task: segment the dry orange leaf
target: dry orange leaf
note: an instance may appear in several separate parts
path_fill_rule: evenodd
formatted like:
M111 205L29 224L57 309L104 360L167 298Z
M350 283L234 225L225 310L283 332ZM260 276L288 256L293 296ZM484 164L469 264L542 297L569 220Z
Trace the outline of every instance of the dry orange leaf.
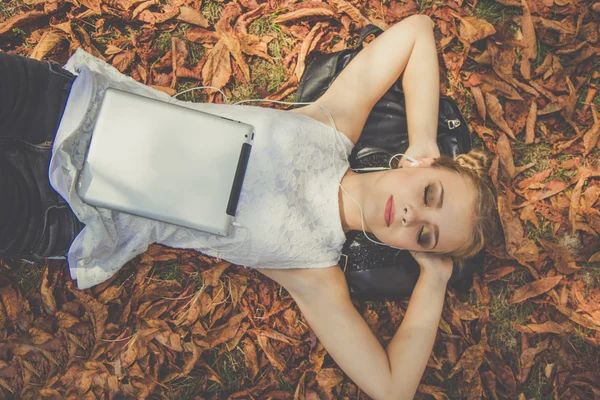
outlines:
M275 350L271 344L270 345L269 339L265 336L260 335L256 337L259 345L267 357L267 358L272 365L280 371L284 371L286 367L286 363L282 356L277 352Z
M520 248L524 237L524 229L518 217L514 213L505 195L498 195L498 211L505 235L505 241L506 251L510 256L514 256L515 252Z
M338 368L324 368L319 371L316 378L318 383L321 388L326 389L330 389L338 385L343 381L344 375Z
M194 9L190 7L183 6L179 8L179 14L176 19L195 25L200 26L205 28L209 26L209 22L199 10Z
M514 324L515 329L523 333L549 333L562 334L569 331L569 326L557 323L553 321L548 321L541 324L532 324L524 325Z
M573 256L569 250L564 246L560 244L555 244L538 238L538 241L542 247L546 250L550 258L554 261L554 265L557 270L562 274L571 274L579 270L581 268L577 266Z
M316 16L335 17L335 12L328 8L324 7L315 7L313 8L303 8L290 12L282 14L276 17L273 21L275 23L280 23L298 19L307 17Z
M520 383L524 383L526 380L529 373L530 369L534 364L535 357L540 353L548 348L549 344L549 339L546 339L535 347L524 350L520 358L520 370L517 379Z
M600 262L600 252L597 252L588 259L588 261L589 263Z
M561 274L556 276L543 278L522 286L515 291L509 302L513 304L522 302L530 298L538 296L548 291L553 288L562 280L563 276Z
M11 31L13 28L21 26L36 19L45 15L45 12L36 10L32 10L24 13L19 13L15 15L9 19L3 22L0 22L0 36L7 32Z
M584 327L600 332L600 321L595 320L589 316L585 314L580 314L569 308L564 306L555 305L556 309L571 320Z
M516 268L512 266L505 266L503 267L497 268L486 273L484 277L486 283L489 283L502 278L507 275L511 274L512 273L516 270Z
M537 104L535 100L532 100L530 110L527 118L526 127L525 144L529 144L533 143L535 136L535 125L537 117Z
M486 110L484 98L482 92L480 88L476 86L471 86L470 89L471 92L475 101L477 109L483 121L487 120L486 119Z
M44 33L31 54L30 57L38 60L42 60L54 47L66 38L64 34L57 30L49 30Z
M498 138L496 150L500 160L501 165L502 165L508 174L511 179L516 175L516 171L515 167L511 148L510 143L506 135L500 134L499 138Z
M482 331L482 336L481 340L478 344L468 347L463 353L459 361L450 373L449 378L452 378L456 373L462 369L464 371L463 380L468 383L475 377L483 361L487 341L486 328L484 327Z
M488 112L490 117L495 124L503 131L513 139L516 140L516 138L513 132L504 119L502 107L497 97L490 93L485 93L485 98Z
M135 57L135 52L130 50L126 50L116 54L112 61L112 65L116 68L121 72L125 71L133 61Z
M368 21L362 14L360 10L348 2L344 0L331 0L331 3L335 6L338 13L345 13L356 23L358 28L362 28Z
M257 376L260 369L258 360L257 355L256 348L253 342L247 338L243 341L245 346L243 346L245 363L249 373L251 381Z
M470 16L462 17L455 13L452 14L461 21L460 36L464 39L469 43L472 43L482 39L488 36L495 34L496 32L495 28L488 22L482 19Z
M537 54L537 43L535 30L533 21L531 15L527 0L522 0L523 14L521 20L523 37L523 41L525 48L523 51L524 56L532 60L536 58Z
M584 134L583 139L584 146L585 150L584 155L588 155L596 146L598 142L600 135L600 121L595 103L591 107L594 123L590 129Z

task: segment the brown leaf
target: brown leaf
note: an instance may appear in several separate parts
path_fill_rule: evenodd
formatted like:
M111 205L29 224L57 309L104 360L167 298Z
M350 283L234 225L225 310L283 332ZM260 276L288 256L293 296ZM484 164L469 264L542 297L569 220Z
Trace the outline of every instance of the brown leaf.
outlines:
M513 133L517 135L521 133L526 125L528 114L527 106L528 104L524 101L514 101L508 100L505 102L504 113L504 118Z
M548 168L548 169L542 171L534 175L529 178L519 182L518 187L521 189L527 189L535 185L540 183L548 178L551 174L553 170L552 168Z
M492 400L498 400L498 398L496 390L496 382L497 378L493 371L485 371L480 374L482 382L490 396Z
M516 138L513 132L508 125L504 119L502 107L497 97L489 93L485 93L485 98L488 112L490 117L495 124L503 131L512 138L516 140Z
M514 213L511 208L507 198L503 195L498 195L498 211L503 229L505 234L505 244L507 253L512 257L520 247L524 237L524 229L518 217Z
M540 17L532 17L535 24L544 28L553 30L564 34L571 35L575 35L575 28L571 25L563 22L552 20L547 19Z
M185 34L187 39L191 41L203 44L212 44L217 42L220 36L220 35L215 32L206 29L200 28L192 28L187 30Z
M516 268L512 266L505 266L503 267L497 268L486 273L484 277L485 282L489 283L502 278L507 275L511 274L512 273L516 270Z
M125 71L133 61L135 57L135 52L130 50L129 50L118 53L112 60L112 65L116 68L121 72L125 72Z
M514 324L515 329L523 333L550 333L563 334L568 331L569 331L568 327L562 325L552 321L548 321L541 324L534 324L524 325Z
M584 134L583 139L584 146L585 150L584 155L588 155L596 146L598 142L600 135L600 121L597 110L595 104L592 104L591 107L594 123L590 129Z
M244 311L229 318L226 323L220 326L210 329L206 337L206 341L213 347L214 347L231 339L235 336L238 330L243 319L247 316L248 312Z
M190 7L182 6L179 9L179 14L177 17L177 19L188 23L194 25L200 26L206 28L209 26L209 22L200 11Z
M66 38L64 34L57 30L49 30L44 33L37 44L30 56L30 57L38 60L42 60L56 45Z
M562 107L561 111L561 115L567 120L571 120L574 113L577 101L577 92L570 78L567 75L566 79L567 87L569 91L568 95L559 97L559 103Z
M250 379L254 380L259 371L259 365L256 350L254 343L248 338L244 340L244 355L245 363L250 375Z
M444 393L444 390L440 387L433 386L424 384L420 384L418 387L418 391L419 393L423 393L431 396L436 400L449 400L448 396Z
M315 37L321 28L321 24L317 22L313 27L309 33L303 41L298 55L298 59L295 70L295 76L299 82L304 72L305 66L305 61L307 54L308 56L309 49Z
M42 302L47 313L51 315L55 314L57 310L57 306L56 301L53 295L53 291L56 284L56 280L51 284L49 284L48 279L49 268L47 264L42 277L42 281L40 291Z
M576 323L590 329L600 332L600 323L589 316L584 314L580 314L569 308L559 305L555 305L556 309L571 320Z
M509 302L509 303L513 304L522 302L530 298L535 297L544 293L555 287L562 279L563 277L561 274L556 276L543 278L527 284L515 290L515 291Z
M529 7L526 0L522 0L523 14L521 20L523 40L525 47L523 51L524 56L531 60L535 59L537 55L537 43L535 30Z
M458 18L461 22L460 32L460 36L468 42L472 43L482 39L488 36L495 34L496 32L495 28L491 24L484 20L475 17L469 16L463 18L457 14L453 13L454 16Z
M108 317L108 310L106 306L95 299L91 296L79 290L73 288L73 284L71 280L67 284L68 289L81 304L89 315L94 329L95 338L98 342L102 338L106 327L105 325Z
M269 342L269 339L265 336L260 335L256 337L259 345L262 349L270 363L276 368L280 371L284 371L286 367L285 361L281 355L277 353Z
M478 372L471 381L467 387L468 392L467 393L467 400L481 400L483 395L483 389L481 381L480 375Z
M584 114L587 110L592 104L593 99L595 98L597 93L598 89L589 86L588 91L586 97L584 101L584 106L582 110Z
M514 162L511 148L510 143L506 135L502 134L498 138L496 150L500 160L501 165L504 167L510 178L513 178L516 174Z
M483 121L487 120L486 119L486 109L484 99L482 92L480 88L476 86L472 86L470 89L476 104L477 109Z
M559 193L563 191L571 185L567 182L556 181L552 181L542 185L541 189L530 192L526 192L525 195L527 201L515 207L516 208L520 208L541 200L554 196Z
M526 239L515 253L514 257L521 263L525 263L534 262L539 259L539 249L532 240Z
M46 343L52 339L53 339L53 336L46 332L40 329L35 327L31 327L28 332L31 337L33 343L37 345Z
M343 381L344 375L338 368L324 368L319 371L316 378L319 385L324 389L330 389L338 385Z
M368 20L363 16L359 9L354 6L348 2L344 0L330 0L335 6L338 13L346 13L356 24L358 29L363 27Z
M530 110L527 118L526 127L525 144L529 144L533 143L535 136L535 125L537 117L537 104L535 100L532 100Z
M484 327L481 340L478 344L468 347L463 353L459 361L450 373L449 378L452 378L459 370L463 369L464 371L463 379L467 384L475 377L483 361L487 341L486 328Z
M173 7L171 8L165 8L165 12L152 12L147 9L141 11L137 17L137 20L153 25L163 23L176 17L179 13L179 7Z
M183 351L181 344L181 340L180 335L173 332L169 330L159 332L154 339L164 346L171 350L179 352Z
M202 273L202 278L204 285L209 286L216 286L219 284L219 280L222 274L231 264L227 262L222 262L218 264L213 266L208 269Z
M96 14L102 14L101 5L101 0L78 0L81 4L91 10Z
M535 357L540 353L548 348L549 342L548 338L542 342L538 343L536 347L526 349L521 355L520 360L520 370L517 379L520 383L524 383L526 380L530 369L534 364Z
M554 262L554 266L557 270L559 272L566 275L574 273L580 269L577 265L573 256L569 250L564 246L560 244L556 244L546 241L542 239L538 238L537 240L540 244L547 252L549 256Z
M116 54L122 51L124 51L120 48L109 44L106 49L104 54L108 56L111 55Z
M44 11L32 10L27 12L17 14L12 17L4 22L0 22L0 35L12 30L13 28L21 26L30 22L36 19L45 15Z
M282 14L276 17L273 21L273 23L280 23L302 18L307 17L321 16L330 17L334 17L336 13L329 8L323 7L315 7L313 8L303 8L290 12Z
M290 345L295 346L300 345L301 341L285 335L273 329L267 327L263 327L260 329L254 329L250 331L254 333L258 336L260 335L265 336L270 338Z
M487 74L482 77L482 84L480 85L482 92L487 93L494 91L500 94L504 97L511 100L518 100L522 102L523 98L514 87L502 80L497 79L491 74Z
M242 52L249 55L256 55L265 59L272 62L272 58L268 55L267 48L268 42L272 40L272 37L268 38L266 36L262 39L255 35L251 34L246 34L240 33L238 35ZM262 40L265 38L267 40Z
M600 252L597 252L588 259L588 263L600 262Z

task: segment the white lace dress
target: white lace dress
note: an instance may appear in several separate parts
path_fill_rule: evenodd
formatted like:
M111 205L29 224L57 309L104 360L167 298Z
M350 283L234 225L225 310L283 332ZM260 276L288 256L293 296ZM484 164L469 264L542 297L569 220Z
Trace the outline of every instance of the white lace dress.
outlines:
M348 169L347 157L353 148L352 142L342 133L335 133L331 127L302 114L255 106L176 102L183 105L248 123L255 127L256 133L237 210L236 221L248 228L233 227L231 235L224 237L84 204L77 195L75 186L91 136L96 113L104 92L109 86L164 100L170 100L168 95L139 83L109 65L80 49L70 59L64 68L79 75L74 84L54 143L50 169L50 183L66 199L77 216L86 226L73 242L68 254L71 275L81 289L101 283L110 277L132 258L145 251L150 244L158 243L177 248L189 248L244 266L256 268L320 268L332 266L338 262L345 237L341 224L338 199L339 182Z

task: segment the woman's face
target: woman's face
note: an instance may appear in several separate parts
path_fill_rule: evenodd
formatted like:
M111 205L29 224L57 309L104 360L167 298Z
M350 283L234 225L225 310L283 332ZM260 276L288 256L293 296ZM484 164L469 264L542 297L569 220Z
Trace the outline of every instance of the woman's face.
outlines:
M373 181L365 202L364 212L366 228L382 242L395 247L414 251L451 252L457 249L468 240L471 234L476 193L471 184L456 172L428 167L413 167L396 169L373 174Z

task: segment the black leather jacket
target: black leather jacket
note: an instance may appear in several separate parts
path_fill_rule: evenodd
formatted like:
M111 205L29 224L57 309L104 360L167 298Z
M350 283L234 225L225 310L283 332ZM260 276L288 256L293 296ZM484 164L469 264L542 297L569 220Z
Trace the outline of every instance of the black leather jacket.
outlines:
M399 298L408 296L413 290L419 275L419 267L409 252L375 244L369 241L362 232L355 231L348 234L339 264L344 271L353 297L365 299L390 298ZM360 137L349 158L351 168L387 166L391 156L405 151L408 147L408 137L404 94L400 78L374 106L366 122ZM296 98L296 102L311 102L319 98L327 89L343 69L359 51L364 40L370 34L379 35L382 31L377 27L369 25L362 29L356 49L347 49L336 53L320 55L308 65L298 87ZM437 141L441 154L453 157L471 150L472 144L468 126L456 104L449 97L440 97ZM480 268L483 262L483 254L479 254L459 268L456 264L449 284L459 289L467 289L471 284L473 269Z

